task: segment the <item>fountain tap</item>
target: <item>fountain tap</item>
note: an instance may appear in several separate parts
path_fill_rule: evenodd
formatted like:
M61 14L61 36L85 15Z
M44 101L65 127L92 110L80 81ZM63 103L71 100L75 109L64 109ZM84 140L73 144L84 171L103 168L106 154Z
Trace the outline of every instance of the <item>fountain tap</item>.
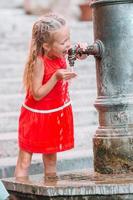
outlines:
M91 55L95 55L93 56L101 58L104 52L104 47L103 43L99 40L95 40L97 41L92 45L88 45L86 49L84 50L79 46L76 45L72 48L68 50L68 60L71 67L73 67L75 63L75 59L76 60L78 55L81 56L84 54L89 55L87 56Z

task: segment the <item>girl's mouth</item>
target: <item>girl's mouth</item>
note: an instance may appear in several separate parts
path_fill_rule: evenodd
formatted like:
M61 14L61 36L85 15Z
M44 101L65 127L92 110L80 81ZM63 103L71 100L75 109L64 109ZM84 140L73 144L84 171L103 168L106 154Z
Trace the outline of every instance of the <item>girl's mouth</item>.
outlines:
M66 50L64 51L63 52L64 55L68 54L68 50Z

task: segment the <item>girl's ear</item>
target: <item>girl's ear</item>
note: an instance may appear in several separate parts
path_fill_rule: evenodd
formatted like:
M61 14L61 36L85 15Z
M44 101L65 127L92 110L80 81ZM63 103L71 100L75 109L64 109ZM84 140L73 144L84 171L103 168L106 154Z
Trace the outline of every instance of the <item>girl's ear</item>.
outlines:
M49 43L45 43L44 42L43 47L46 52L48 52L50 48L48 44Z

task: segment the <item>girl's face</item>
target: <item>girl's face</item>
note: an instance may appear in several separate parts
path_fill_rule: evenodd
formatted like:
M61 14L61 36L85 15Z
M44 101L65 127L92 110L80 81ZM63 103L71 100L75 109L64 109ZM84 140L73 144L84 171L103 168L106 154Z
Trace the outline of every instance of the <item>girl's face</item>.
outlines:
M68 51L68 48L69 50L71 46L70 37L70 32L68 26L63 26L63 27L53 33L53 42L49 47L48 54L46 55L52 58L61 57L65 57L67 55Z

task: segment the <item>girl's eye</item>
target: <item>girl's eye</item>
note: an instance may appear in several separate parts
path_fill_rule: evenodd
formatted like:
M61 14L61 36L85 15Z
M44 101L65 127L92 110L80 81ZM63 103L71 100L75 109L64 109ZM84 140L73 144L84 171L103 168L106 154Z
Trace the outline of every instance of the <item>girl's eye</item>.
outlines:
M63 42L59 44L63 45L66 43Z
M60 43L62 45L63 45L68 41L70 40L70 37L68 37L65 41Z

